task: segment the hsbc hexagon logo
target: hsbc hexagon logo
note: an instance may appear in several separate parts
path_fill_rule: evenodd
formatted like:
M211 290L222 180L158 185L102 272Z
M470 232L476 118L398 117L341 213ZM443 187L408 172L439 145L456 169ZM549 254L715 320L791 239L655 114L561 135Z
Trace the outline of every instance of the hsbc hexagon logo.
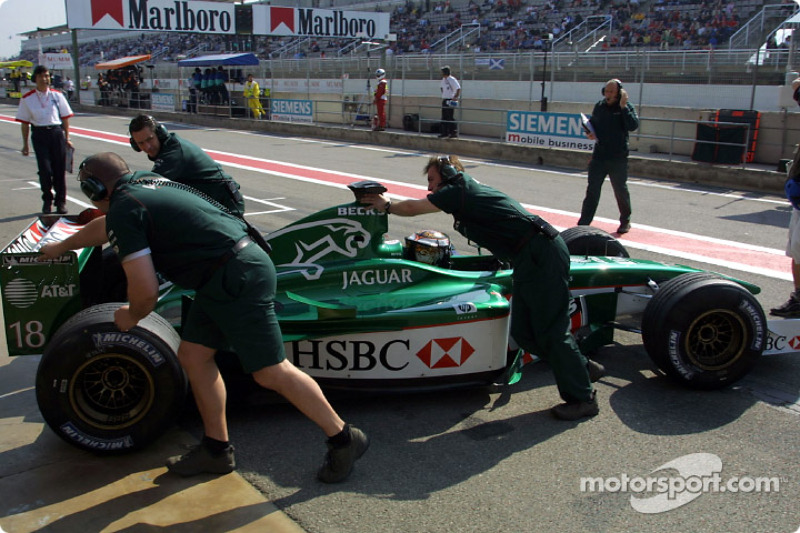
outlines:
M454 338L437 339L431 340L420 350L415 355L431 369L461 367L476 350L462 337L452 337Z
M789 346L790 346L795 350L800 350L800 336L795 336L788 342Z

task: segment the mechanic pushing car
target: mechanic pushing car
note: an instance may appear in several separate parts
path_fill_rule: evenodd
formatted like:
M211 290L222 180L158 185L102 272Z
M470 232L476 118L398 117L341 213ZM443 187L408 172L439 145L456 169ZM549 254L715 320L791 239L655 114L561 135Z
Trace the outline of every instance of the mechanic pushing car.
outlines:
M121 305L114 315L114 322L121 331L128 331L153 310L159 295L156 269L169 280L196 293L182 328L178 358L187 375L204 427L204 436L201 443L185 455L168 459L167 468L183 477L205 473L222 474L235 470L234 449L229 440L226 416L226 390L214 357L218 349L232 347L246 372L250 372L257 383L282 395L319 426L328 437L328 451L317 478L328 483L343 481L350 475L355 462L368 448L369 440L362 431L344 422L334 410L313 378L299 370L286 358L273 300L276 292L275 268L267 253L250 238L246 224L185 185L161 179L158 175L146 172L132 173L120 155L108 152L89 157L80 165L80 187L96 207L105 213L109 242L121 260L128 282L129 304Z
M130 145L137 152L144 152L154 164L152 171L171 180L189 185L213 198L226 207L232 214L243 217L245 210L244 200L240 192L240 185L229 175L205 152L198 146L168 131L165 126L149 115L138 115L132 119L129 125Z
M130 144L134 151L145 153L154 164L152 171L171 180L189 185L214 199L236 216L244 217L245 209L244 199L240 192L240 185L230 176L207 154L199 147L171 133L150 115L136 115L129 124ZM94 246L100 246L108 242L105 224L105 217L99 217L92 221L74 235L63 241L50 243L41 247L42 260L54 259L72 250ZM104 261L104 284L108 287L118 287L123 275L119 266L113 255L106 254ZM124 289L119 297L124 297ZM104 291L111 292L112 288Z
M380 211L400 216L411 216L442 211L454 216L454 228L465 237L488 249L501 260L510 260L513 266L513 284L511 338L522 348L545 359L553 370L560 395L565 402L550 409L553 415L562 420L576 420L597 415L599 409L592 383L603 375L604 367L589 360L581 353L570 331L569 253L563 240L552 226L541 218L526 211L521 204L500 191L479 183L464 172L463 166L456 156L431 156L424 168L430 193L426 198L391 202L382 194L366 194L363 200Z

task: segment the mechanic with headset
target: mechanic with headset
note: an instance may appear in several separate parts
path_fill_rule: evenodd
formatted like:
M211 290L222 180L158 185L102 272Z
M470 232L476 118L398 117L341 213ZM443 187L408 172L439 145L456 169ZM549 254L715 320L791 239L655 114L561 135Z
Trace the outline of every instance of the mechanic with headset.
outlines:
M162 125L149 115L137 115L129 124L130 137L129 141L132 148L137 152L144 151L150 160L155 162L152 171L171 180L191 186L218 202L234 215L244 218L244 200L239 190L239 184L223 171L219 165L199 147L171 133ZM100 217L91 221L79 231L62 241L45 244L39 251L41 260L53 259L62 255L68 251L87 247L100 246L107 242L105 217ZM106 286L117 286L122 274L113 264L113 258L106 253L104 262L107 279ZM104 294L110 289L103 289Z
M296 368L285 356L281 332L275 313L276 270L267 253L250 239L245 221L227 213L192 189L147 172L132 173L120 155L108 152L90 156L81 164L79 176L81 189L106 216L109 242L121 259L128 281L129 303L120 306L113 318L120 331L128 331L153 310L160 293L156 271L183 288L197 291L182 326L178 358L188 377L205 428L202 443L186 454L168 459L167 468L174 473L186 477L203 473L224 474L235 469L234 448L230 445L225 411L226 391L214 358L216 350L233 348L245 371L251 373L258 384L281 394L321 428L327 436L328 451L317 477L328 484L348 478L356 461L368 448L369 440L362 431L344 422L334 410L313 378Z
M632 211L627 182L629 144L629 132L638 129L639 120L633 106L628 100L628 95L619 79L610 79L602 90L604 98L596 104L590 118L591 130L586 132L589 139L596 141L588 171L588 183L578 225L590 225L595 215L601 195L602 186L607 174L610 179L620 214L620 224L616 232L623 235L631 230L630 222Z
M794 289L789 298L784 304L770 310L770 315L788 318L800 318L800 144L795 151L793 161L787 172L787 179L785 183L785 193L792 206L792 210L788 232L788 241L786 251L786 255L792 258L792 274ZM792 83L793 98L800 106L800 78L796 78Z
M494 188L481 184L465 173L463 166L456 156L432 156L424 167L430 193L426 198L391 202L382 194L367 194L363 200L379 211L400 216L411 216L442 211L454 216L454 229L473 242L488 249L497 257L513 264L513 284L511 337L522 348L545 359L553 370L560 395L565 402L552 408L553 415L566 421L598 415L599 409L592 383L601 377L604 371L602 365L588 360L580 351L570 331L569 254L565 243L556 230L543 219L528 212L520 203Z
M137 152L144 152L154 165L151 171L172 180L189 185L217 200L232 213L242 217L245 211L244 200L240 192L240 186L232 177L225 173L219 165L198 146L170 132L150 115L138 115L129 123L130 145Z
M386 79L386 73L384 69L378 68L375 73L377 80L376 90L374 92L374 101L377 110L378 122L375 128L375 131L384 131L386 128L386 104L388 100L388 82Z

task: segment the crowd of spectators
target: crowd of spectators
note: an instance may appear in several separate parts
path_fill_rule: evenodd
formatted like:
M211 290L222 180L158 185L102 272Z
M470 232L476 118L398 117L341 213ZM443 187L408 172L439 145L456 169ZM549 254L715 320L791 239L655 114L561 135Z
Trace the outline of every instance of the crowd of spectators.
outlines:
M610 20L610 28L595 45L595 50L610 50L631 47L648 47L652 49L707 49L724 45L735 31L765 5L763 0L616 0L408 0L392 9L390 30L398 36L385 52L388 56L396 54L443 52L442 40L456 30L481 27L465 41L450 38L449 52L467 51L478 52L535 50L544 48L584 22L586 27ZM125 56L150 53L155 61L176 61L188 55L239 52L252 52L262 59L274 57L336 57L349 41L341 39L307 40L295 49L284 48L293 39L262 36L229 36L148 32L120 39L96 41L80 45L80 65L90 67L99 62ZM791 0L781 0L787 7L789 15L796 7ZM22 59L36 60L35 52L22 53ZM357 3L341 9L358 10Z

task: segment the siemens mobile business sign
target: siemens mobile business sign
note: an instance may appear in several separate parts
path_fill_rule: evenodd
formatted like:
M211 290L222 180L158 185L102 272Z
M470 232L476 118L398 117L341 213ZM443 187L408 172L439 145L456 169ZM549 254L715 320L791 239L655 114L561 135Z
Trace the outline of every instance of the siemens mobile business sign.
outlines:
M193 32L223 34L235 34L235 25L234 4L219 2L178 0L66 0L67 22L70 29L97 29L176 32Z
M300 100L274 99L270 101L271 120L277 121L311 123L313 122L313 102L310 100Z
M506 141L510 143L527 145L535 147L568 149L589 151L593 150L594 143L585 136L581 123L581 114L509 111L507 115L507 122Z
M304 36L323 38L370 38L383 39L390 33L390 13L363 12L270 6L258 4L252 6L253 20L253 35Z

